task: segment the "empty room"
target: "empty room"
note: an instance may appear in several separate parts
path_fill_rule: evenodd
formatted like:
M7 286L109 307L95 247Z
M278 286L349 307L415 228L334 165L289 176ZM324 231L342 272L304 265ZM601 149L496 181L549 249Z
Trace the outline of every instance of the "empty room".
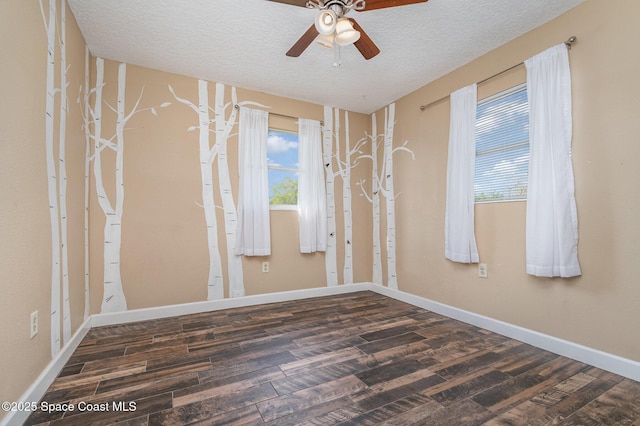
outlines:
M640 220L640 169L630 161L640 157L639 4L636 0L162 0L1 0L0 5L0 176L0 425L175 425L198 424L277 425L640 425Z

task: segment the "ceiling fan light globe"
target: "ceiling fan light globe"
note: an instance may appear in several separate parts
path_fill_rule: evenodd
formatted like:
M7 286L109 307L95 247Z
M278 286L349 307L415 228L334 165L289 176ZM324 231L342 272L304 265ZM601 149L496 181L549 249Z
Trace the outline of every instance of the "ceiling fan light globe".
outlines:
M360 36L360 32L354 29L352 24L349 20L345 18L341 18L338 22L336 26L336 32L334 40L335 43L341 46L346 46L354 43L359 40Z
M315 26L318 32L322 35L330 35L335 31L337 22L337 16L333 11L329 10L321 10L317 16L316 15Z
M334 38L333 34L329 34L331 35L320 35L317 40L317 43L323 47L330 49L332 49L334 45Z
M342 34L340 37L336 36L334 41L337 45L341 46L345 46L350 45L358 41L359 40L361 35L359 31L353 30L351 31L350 31L346 34Z

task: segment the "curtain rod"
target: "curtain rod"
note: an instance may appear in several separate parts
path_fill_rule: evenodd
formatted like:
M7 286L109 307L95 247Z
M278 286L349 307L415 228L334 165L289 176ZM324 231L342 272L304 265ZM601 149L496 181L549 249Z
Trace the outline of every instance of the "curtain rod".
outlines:
M268 112L271 115L279 116L280 117L294 119L296 120L300 118L301 117L297 117L283 114L278 113ZM236 104L235 103L234 108L239 110L240 109L240 105ZM321 119L320 123L322 127L324 124L324 123Z
M476 84L481 84L516 68L524 64L524 61L514 65L497 73L477 82ZM448 98L451 95L446 95L436 100L424 105L420 105L420 110L423 111L427 108ZM577 37L575 36L571 36L568 40L563 43L568 47L569 51L575 41L576 43Z

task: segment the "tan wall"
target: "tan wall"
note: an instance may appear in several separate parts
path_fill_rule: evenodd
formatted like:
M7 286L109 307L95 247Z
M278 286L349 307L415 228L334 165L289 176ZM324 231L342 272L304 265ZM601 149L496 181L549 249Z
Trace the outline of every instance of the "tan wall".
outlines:
M147 110L135 115L129 122L125 133L124 180L125 187L121 257L123 286L129 309L151 307L206 300L209 264L205 221L201 195L202 188L198 146L198 131L187 132L187 128L198 125L198 115L189 107L176 101L168 90L170 84L179 97L198 103L198 79L127 65L126 112L130 111L144 85L144 91L139 110L171 102L170 106L158 109L157 117ZM324 254L299 254L297 213L293 211L271 211L272 255L267 257L243 257L244 284L247 295L326 286ZM354 247L355 282L370 281L371 218L369 204L354 190ZM94 196L91 203L91 255L92 313L99 313L102 295L103 234L104 216ZM253 101L270 107L270 111L281 114L323 120L323 106L316 105L245 90L238 89L238 101ZM118 63L105 61L104 101L116 105L117 71ZM336 208L338 215L338 267L341 284L344 254L342 224L341 182L337 179ZM235 202L237 206L237 138L235 134L228 142L229 166ZM217 222L226 296L228 289L223 210L217 209ZM103 175L112 203L114 195L114 156L105 150L103 162ZM369 124L369 117L351 112L351 144L364 136ZM103 107L103 136L110 137L114 132L114 113ZM296 120L270 117L270 126L287 130L297 130ZM354 169L353 183L370 173L370 165L363 164ZM213 166L215 201L221 207L217 162ZM215 96L215 83L209 83L209 104L213 108ZM270 273L261 273L262 261L270 261ZM231 87L226 85L225 102L231 102ZM216 140L211 133L211 145Z
M521 37L397 101L395 144L407 140L417 159L401 153L394 158L396 189L398 279L400 289L491 317L640 361L640 342L635 338L640 290L634 268L640 255L640 226L637 221L639 168L630 163L640 155L639 86L640 60L633 54L639 31L634 18L640 14L640 4L632 0L591 0L544 26ZM584 276L568 280L535 278L524 274L524 203L485 204L476 207L476 231L481 260L489 265L489 279L477 279L477 267L445 261L443 232L449 105L446 99L420 113L418 106L500 71L568 38L576 34L578 42L570 54L573 74L574 120L573 155L580 226L579 254ZM44 111L46 64L46 37L37 3L12 0L0 3L1 44L4 55L1 78L0 127L0 229L1 315L0 399L16 400L50 361L51 257L44 136ZM204 215L200 207L201 193L197 133L185 130L198 123L196 113L174 100L167 89L170 83L181 97L197 101L197 79L128 66L127 112L145 86L140 109L172 102L155 117L148 110L133 117L125 134L125 194L122 253L122 278L130 309L205 300L208 265ZM67 151L69 239L72 327L75 332L83 317L83 174L84 138L76 97L83 80L84 42L69 11L67 15L67 46L70 82ZM298 253L296 212L272 211L272 256L243 259L245 288L248 295L323 286L326 281L323 254L303 255ZM361 163L352 176L354 231L354 282L371 280L371 208L354 183L364 178L370 183L370 165ZM102 294L102 213L96 202L93 178L91 182L91 313L99 313ZM322 106L239 89L237 98L267 104L273 112L322 120ZM479 86L480 98L525 81L521 67ZM341 181L336 179L338 271L342 283L343 247ZM106 61L105 100L115 106L117 63ZM351 143L355 143L370 128L368 116L351 113ZM234 197L237 184L237 140L229 140L229 159ZM105 153L103 169L108 192L113 195L113 157ZM40 333L32 340L28 334L29 312L40 312ZM224 277L227 283L223 215L217 212ZM103 134L111 136L115 120L106 107ZM273 127L295 126L291 120L273 118ZM271 272L260 273L261 262L270 261ZM215 85L211 82L209 96L213 105ZM214 164L214 183L219 182ZM221 204L217 186L216 201ZM381 239L385 241L383 221Z
M463 309L635 360L640 360L640 340L635 338L640 320L640 281L636 270L640 253L640 223L637 218L640 207L640 169L633 162L640 157L640 131L640 85L636 82L640 71L640 61L635 43L640 37L637 18L640 14L640 3L634 0L607 1L591 0L543 26L493 51L407 96L397 102L397 140L409 139L417 156L414 162L398 155L396 165L396 183L405 194L397 200L398 226L398 272L400 289ZM525 202L481 204L476 206L476 233L481 262L488 264L489 279L477 278L477 265L457 264L444 259L444 213L449 114L449 99L438 103L421 112L419 107L467 85L492 75L567 39L572 34L579 39L570 53L573 84L573 159L579 220L579 258L584 275L574 279L544 279L525 274ZM523 66L479 86L479 99L525 81Z
M37 377L51 359L50 341L51 271L51 230L48 204L45 147L45 113L47 40L38 1L7 0L0 2L0 51L4 52L0 71L0 207L0 288L2 293L0 299L0 401L15 401ZM67 119L67 141L66 146L69 271L72 332L76 330L83 320L84 300L84 239L83 234L84 212L84 135L81 129L81 117L75 100L84 75L84 42L71 12L67 9L67 48L69 113ZM39 313L39 332L32 340L29 336L29 314L36 309ZM55 85L59 88L59 43L56 43L56 72ZM60 99L57 94L55 105L55 122L59 123ZM57 157L58 125L56 123L54 151ZM58 0L58 17L61 4ZM0 411L0 419L6 413Z

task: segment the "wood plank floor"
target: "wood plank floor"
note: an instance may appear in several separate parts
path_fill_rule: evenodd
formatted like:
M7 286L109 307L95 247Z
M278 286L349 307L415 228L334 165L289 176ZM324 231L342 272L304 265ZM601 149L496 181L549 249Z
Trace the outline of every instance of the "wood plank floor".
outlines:
M73 412L62 405L48 405L52 413L34 412L26 424L97 425L121 422L130 425L242 424L253 425L531 425L640 425L640 383L368 291L350 294L242 308L91 329L42 400L49 404L73 404Z

